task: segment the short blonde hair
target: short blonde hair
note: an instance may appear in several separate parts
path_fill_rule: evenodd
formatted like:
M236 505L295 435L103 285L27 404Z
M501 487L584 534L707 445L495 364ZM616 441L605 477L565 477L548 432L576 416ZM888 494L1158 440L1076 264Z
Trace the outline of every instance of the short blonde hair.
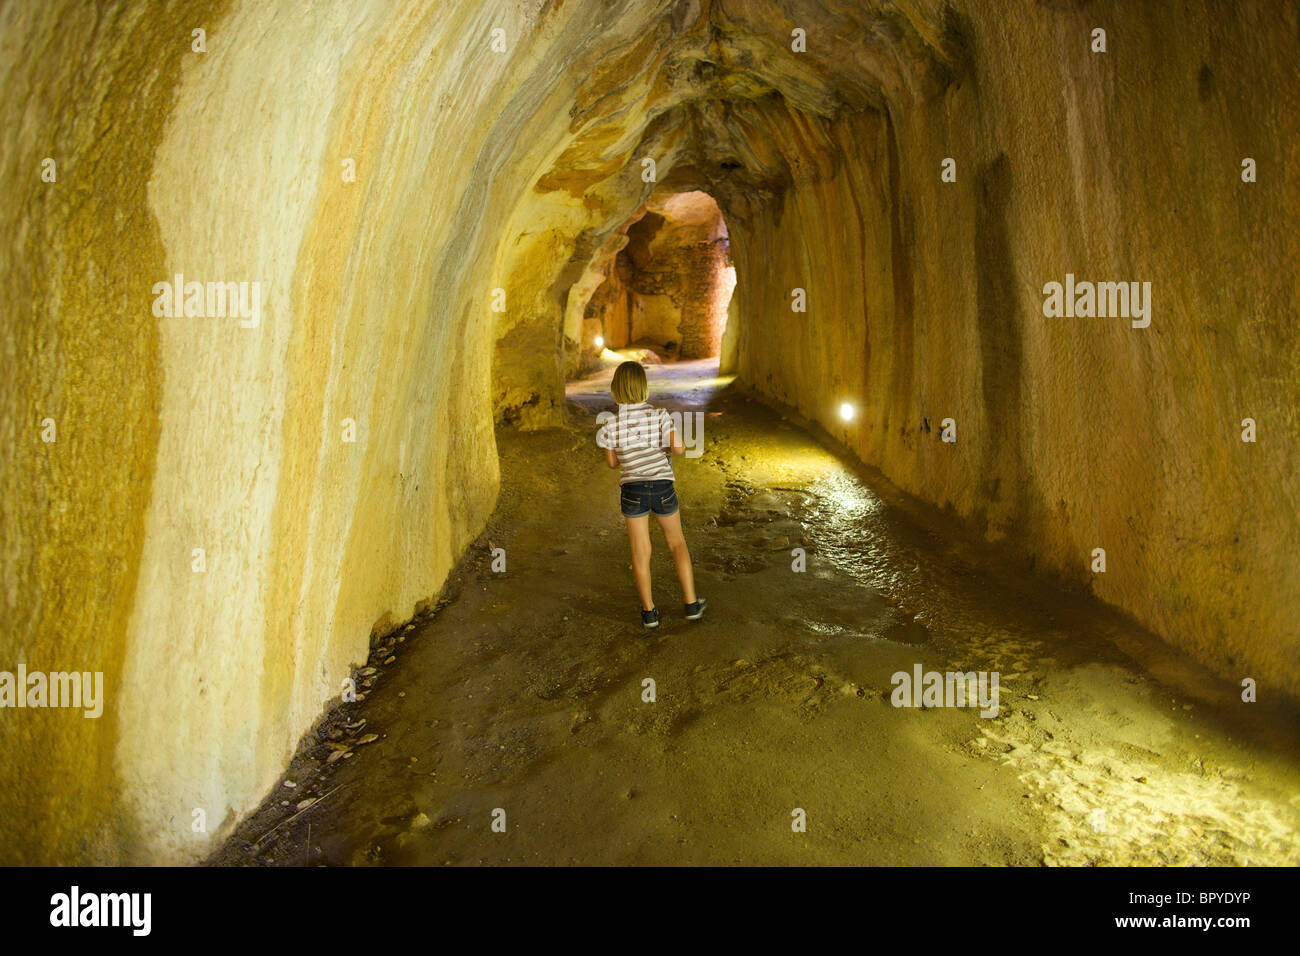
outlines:
M648 384L645 370L640 363L628 360L619 365L612 378L610 391L618 404L636 404L646 401L648 396Z

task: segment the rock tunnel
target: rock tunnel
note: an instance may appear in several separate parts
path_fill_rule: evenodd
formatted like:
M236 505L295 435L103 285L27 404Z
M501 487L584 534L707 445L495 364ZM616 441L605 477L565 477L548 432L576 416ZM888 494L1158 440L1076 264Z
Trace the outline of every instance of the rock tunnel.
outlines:
M3 338L3 659L5 669L104 675L100 717L9 701L0 718L0 836L8 863L191 863L213 855L279 789L287 767L374 648L444 615L458 566L485 563L511 476L552 466L501 448L580 431L572 383L600 368L602 346L673 345L656 381L672 384L676 359L716 361L730 400L764 407L769 430L795 428L824 453L1022 582L1082 603L1240 709L1243 680L1258 688L1259 706L1300 701L1297 287L1300 154L1300 14L1286 4L787 0L504 0L488 3L48 2L0 6ZM1296 766L1283 760L1262 793L1294 864ZM748 598L744 573L711 579L711 626ZM630 612L621 642L640 639L629 576L609 586L609 618ZM689 308L651 274L656 254L674 290L699 285ZM538 563L525 547L508 547L511 570ZM624 531L610 503L610 548ZM555 611L571 627L586 610Z

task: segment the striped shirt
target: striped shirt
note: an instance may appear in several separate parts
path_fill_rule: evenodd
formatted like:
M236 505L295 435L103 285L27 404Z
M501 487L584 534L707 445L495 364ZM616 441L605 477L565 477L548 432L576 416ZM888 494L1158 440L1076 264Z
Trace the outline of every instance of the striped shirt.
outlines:
M673 480L674 476L669 453L672 434L675 430L671 416L666 410L643 402L637 404L619 405L617 415L605 413L605 422L597 432L598 447L614 450L621 468L620 484L636 481Z

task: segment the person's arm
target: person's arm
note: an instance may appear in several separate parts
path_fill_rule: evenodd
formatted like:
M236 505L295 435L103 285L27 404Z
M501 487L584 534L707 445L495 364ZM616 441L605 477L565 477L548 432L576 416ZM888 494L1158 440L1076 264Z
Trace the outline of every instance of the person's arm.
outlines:
M604 450L606 463L609 468L614 469L620 467L610 434L609 424L605 423L598 428L596 440L598 445ZM601 419L606 417L606 413L602 413Z
M667 437L670 454L677 455L683 455L685 450L682 438L673 423L671 416L664 412L664 427L667 433Z

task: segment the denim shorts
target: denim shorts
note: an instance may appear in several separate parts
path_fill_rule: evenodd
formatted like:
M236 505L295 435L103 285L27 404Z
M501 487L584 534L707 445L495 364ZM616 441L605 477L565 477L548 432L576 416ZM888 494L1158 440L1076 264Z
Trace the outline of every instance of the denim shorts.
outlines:
M657 515L668 516L675 514L680 508L672 479L627 482L621 485L620 498L622 514L626 517L632 518L645 516L652 511Z

